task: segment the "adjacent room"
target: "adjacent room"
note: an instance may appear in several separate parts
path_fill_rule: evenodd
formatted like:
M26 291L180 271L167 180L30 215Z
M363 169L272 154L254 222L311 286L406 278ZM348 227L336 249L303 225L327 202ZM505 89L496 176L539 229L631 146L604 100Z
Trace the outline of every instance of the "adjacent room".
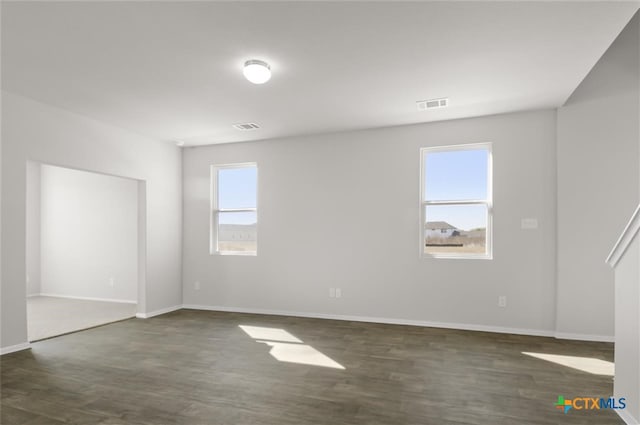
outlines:
M480 425L639 424L640 415L640 155L640 2L634 1L400 1L226 1L0 1L1 110L0 424L216 424L386 424Z
M135 317L138 285L138 181L31 162L27 162L26 253L27 275L27 316L29 341L36 341L128 318Z

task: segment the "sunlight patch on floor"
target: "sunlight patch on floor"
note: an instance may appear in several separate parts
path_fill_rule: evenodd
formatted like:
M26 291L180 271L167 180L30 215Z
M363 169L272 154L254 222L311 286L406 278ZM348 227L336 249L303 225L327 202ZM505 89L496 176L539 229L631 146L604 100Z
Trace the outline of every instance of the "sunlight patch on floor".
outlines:
M265 344L271 347L269 354L278 361L338 369L344 370L346 368L340 364L311 346L303 343L303 341L283 329L266 327L238 325L244 332L259 343Z
M344 367L319 351L309 345L264 341L256 341L271 346L270 354L279 361L285 362L302 364L339 369L345 370Z
M239 325L240 328L251 337L255 339L298 343L302 343L302 341L283 329L279 328L262 327L252 326Z
M596 375L610 376L614 376L614 363L596 358L560 355L542 353L522 352L522 354L554 363Z

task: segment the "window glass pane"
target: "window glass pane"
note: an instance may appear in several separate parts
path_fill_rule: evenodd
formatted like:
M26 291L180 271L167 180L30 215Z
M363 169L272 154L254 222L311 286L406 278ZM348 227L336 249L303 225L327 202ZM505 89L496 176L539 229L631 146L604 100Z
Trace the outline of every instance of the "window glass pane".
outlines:
M473 150L457 150L441 152L426 152L424 164L425 168L424 176L425 200L462 200L487 199L488 161L489 150L483 149L475 149Z
M218 215L218 250L222 252L256 252L256 246L257 214L254 212L220 212Z
M424 253L429 254L485 254L487 250L486 237L488 214L486 205L451 205L439 206L426 206L424 230L425 241Z
M252 208L256 207L257 168L254 166L249 166L238 168L222 168L218 170L218 207L222 209L233 208Z

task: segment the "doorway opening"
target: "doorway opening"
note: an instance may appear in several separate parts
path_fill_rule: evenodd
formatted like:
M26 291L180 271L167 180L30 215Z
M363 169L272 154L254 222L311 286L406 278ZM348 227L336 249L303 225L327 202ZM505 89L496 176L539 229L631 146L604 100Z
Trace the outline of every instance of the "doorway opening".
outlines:
M146 212L145 207L145 181L27 161L26 248L26 271L28 340L32 342L134 317L144 302Z

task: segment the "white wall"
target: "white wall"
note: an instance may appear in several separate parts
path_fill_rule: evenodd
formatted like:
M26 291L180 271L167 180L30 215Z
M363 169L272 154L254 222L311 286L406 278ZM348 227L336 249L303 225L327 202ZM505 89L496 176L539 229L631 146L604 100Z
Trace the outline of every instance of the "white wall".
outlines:
M551 110L409 126L186 149L183 154L184 191L184 303L209 306L436 322L552 333L555 325L555 153L556 113ZM420 147L492 141L494 161L494 260L423 259L419 257L419 205ZM209 256L209 165L236 162L257 162L259 171L258 256ZM521 218L538 218L539 230L520 230ZM343 299L329 298L329 287L342 288ZM498 295L509 296L506 310L497 306ZM200 291L194 289L196 280L202 285Z
M41 293L41 214L40 205L41 196L40 187L41 179L40 164L32 161L27 162L26 194L27 198L26 217L26 275L27 295L36 295Z
M563 107L558 110L558 304L557 331L562 334L586 334L612 336L614 332L614 274L604 261L638 203L640 194L639 142L640 90L638 20L637 15L621 34L572 95Z
M640 199L640 17L636 14L563 107L558 110L558 330L560 334L584 333L598 335L611 335L615 331L615 373L614 396L626 398L627 408L620 412L627 423L637 423L640 418L640 243L637 234L613 272L603 261L620 235Z
M614 394L616 398L625 397L628 405L625 413L636 419L627 423L637 423L640 418L640 284L640 238L636 235L629 247L615 268L615 332L616 336L615 351L615 369Z
M147 188L141 199L146 200L146 224L143 228L147 234L140 249L146 252L146 269L140 272L147 277L144 293L139 295L138 311L145 313L181 304L181 150L170 143L155 141L106 124L2 91L2 245L6 248L2 250L1 315L1 334L0 347L5 348L27 342L25 297L26 291L25 237L26 221L26 164L28 160L142 180Z
M50 295L71 296L135 302L137 298L138 264L138 181L128 179L52 166L43 165L41 171L41 293Z
M586 81L592 89L584 89L580 92L582 102L601 107L612 107L612 102L619 101L619 116L617 121L605 120L597 123L598 132L610 134L613 150L608 154L624 174L619 183L611 188L624 204L613 204L608 206L620 214L622 209L633 208L632 201L638 202L640 171L639 159L640 133L640 15L636 14L594 70ZM626 397L628 407L621 414L627 424L637 424L640 420L640 239L636 233L625 253L624 249L626 238L636 232L638 216L634 218L609 262L613 263L620 252L624 252L615 269L615 367L614 397ZM581 119L593 119L595 115L593 109L583 108L578 110ZM626 211L627 215L617 225L619 233L631 212ZM599 90L595 85L601 86L609 91ZM623 161L618 157L628 155Z

